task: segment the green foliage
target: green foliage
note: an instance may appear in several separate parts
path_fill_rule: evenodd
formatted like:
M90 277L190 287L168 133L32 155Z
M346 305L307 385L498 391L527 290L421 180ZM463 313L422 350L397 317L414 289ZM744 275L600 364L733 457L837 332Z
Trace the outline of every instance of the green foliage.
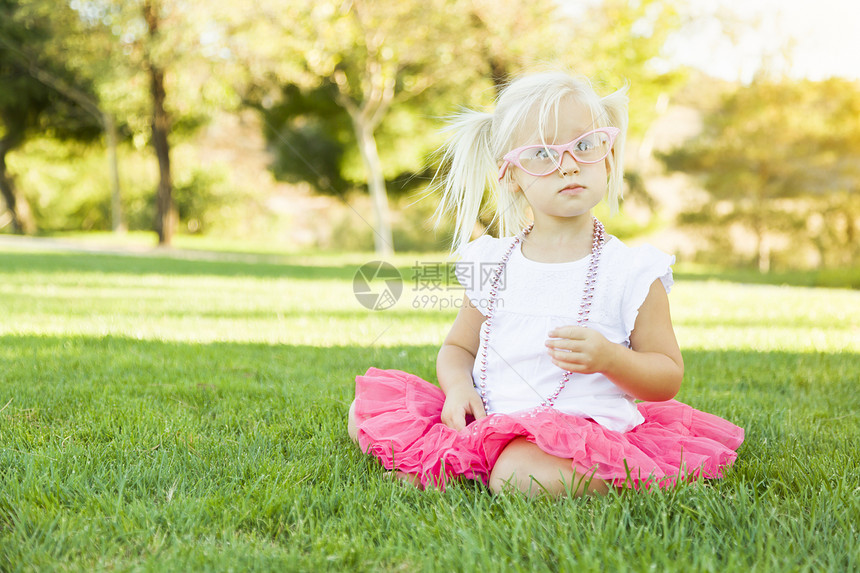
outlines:
M231 185L224 167L218 168L211 167L207 169L197 168L175 182L173 199L177 209L180 222L190 233L207 233L213 228L223 227L228 222L221 214L240 203L244 199L249 199Z
M291 182L310 182L318 192L343 196L353 186L343 178L343 158L350 139L351 126L348 114L334 100L336 89L331 83L324 83L318 87L306 90L292 84L283 86L280 98L276 103L267 105L250 99L253 95L246 96L246 103L259 109L265 126L264 131L267 139L275 154L272 170L276 177ZM269 97L262 93L257 97Z
M439 61L450 62L453 48L449 31L453 21L444 17L451 11L451 2L433 2L418 5L399 2L341 4L328 1L290 9L269 22L260 22L256 14L245 15L244 26L252 26L256 34L275 31L284 53L290 53L305 65L284 70L279 66L266 66L242 87L244 101L262 111L268 138L276 152L275 175L289 181L309 181L319 192L340 195L365 187L369 177L360 154L357 130L371 130L382 162L382 175L389 181L424 170L428 155L440 141L430 133L439 126L428 119L435 107L427 103L445 95L457 84L450 76L460 79L466 76L441 70ZM260 46L249 58L259 60L271 49ZM238 35L231 40L239 44L244 36ZM400 186L388 189L396 197ZM407 35L400 33L406 28L414 31Z
M78 32L71 31L60 37L61 42L74 44L78 49L73 55L75 64L96 70L99 98L103 106L119 119L125 134L131 137L140 149L150 141L152 105L150 90L149 65L154 64L165 71L166 105L171 121L171 131L178 141L184 141L209 121L213 110L232 110L238 103L224 83L233 80L221 54L207 46L207 28L210 22L211 3L193 1L155 0L150 2L161 19L158 34L149 36L143 17L143 2L139 0L80 0L72 2L85 29ZM214 30L209 28L210 37Z
M17 175L17 183L30 205L37 225L41 232L75 229L84 230L101 230L110 228L110 202L108 177L103 149L94 145L58 141L50 138L36 137L29 140L20 151L9 158L9 170Z
M46 138L33 138L23 148L21 154L14 155L9 162L10 170L19 174L18 180L30 204L39 229L44 233L74 230L98 231L111 229L110 206L110 187L103 149L93 145L62 143ZM183 229L190 233L234 233L238 220L252 220L260 226L265 220L265 216L256 212L259 200L253 189L237 186L230 180L228 168L222 164L211 164L203 168L186 145L177 147L176 156L180 161L175 173L174 197ZM127 225L129 230L150 230L155 216L154 189L157 183L157 169L152 158L141 156L127 147L120 147L120 161L123 190L122 201Z
M715 250L731 249L724 229L735 223L752 232L758 244L757 255L760 264L770 258L769 247L765 242L769 235L791 238L786 250L786 265L804 264L790 254L811 244L817 251L820 262L853 263L859 255L856 239L860 230L860 205L857 200L860 179L860 85L846 80L832 79L824 82L759 80L727 95L719 107L707 116L702 134L661 157L669 169L700 175L711 200L683 216L682 221L694 225L714 228L712 240L724 239Z
M0 92L0 184L7 202L16 194L12 180L7 176L5 162L7 154L21 145L34 134L62 139L93 140L100 132L99 119L71 99L67 90L57 90L57 85L71 86L85 97L91 97L93 80L90 76L70 67L61 55L57 54L52 43L53 36L64 29L80 27L74 14L65 3L55 8L50 8L41 2L30 0L18 1L0 0L0 84L3 88Z
M569 25L573 32L566 28L563 38L572 35L576 40L565 54L565 62L592 78L601 93L619 87L622 81L630 84L629 130L632 135L642 135L657 115L655 108L660 95L671 95L682 87L687 73L682 69L671 69L664 65L660 68L663 47L669 35L681 26L681 17L679 10L684 4L675 0L646 0L635 2L624 0L604 0L592 4L581 16L573 18Z
M1 0L0 5L0 83L5 87L0 92L0 131L4 139L15 138L20 145L29 133L37 132L60 138L91 139L100 132L98 121L70 99L34 76L34 69L40 69L52 77L71 84L84 93L91 90L92 79L69 68L64 60L51 51L51 38L64 27L76 25L74 14L65 4L50 10L44 3L31 0Z
M620 492L601 498L532 502L516 496L493 496L477 483L459 482L444 493L418 490L387 478L373 459L360 453L346 436L345 417L356 377L368 366L405 369L433 381L436 351L454 316L453 311L412 310L408 284L396 308L376 313L361 308L350 293L353 274L366 255L297 255L258 262L233 254L220 261L8 251L0 252L0 313L0 360L4 365L4 391L0 404L0 570L356 570L472 571L476 570L851 571L860 567L856 538L860 507L857 491L858 396L855 388L860 359L853 344L860 312L860 292L734 284L688 273L672 291L673 314L688 368L680 400L734 421L746 429L746 440L725 479L643 494ZM413 263L405 257L395 261L404 271Z
M323 82L319 87L305 89L291 83L282 87L281 99L267 107L258 102L246 101L259 110L265 126L265 135L275 154L272 170L277 179L295 183L308 182L319 192L343 197L351 191L365 188L366 175L360 157L349 115L335 100L336 88L330 82ZM427 115L432 108L425 96L416 101L393 108L377 130L376 134L389 196L396 198L415 188L416 176L429 177L428 157L441 142L439 135L432 132L440 127L438 120Z

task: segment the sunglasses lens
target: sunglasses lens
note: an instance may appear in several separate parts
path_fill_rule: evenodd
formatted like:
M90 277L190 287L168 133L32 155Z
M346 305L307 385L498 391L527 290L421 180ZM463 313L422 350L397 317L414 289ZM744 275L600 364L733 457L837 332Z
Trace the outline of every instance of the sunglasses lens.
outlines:
M573 150L573 154L576 159L585 162L596 162L606 157L610 150L610 136L606 132L598 131L586 135L586 136L574 142Z
M559 167L559 155L557 151L543 146L533 146L525 148L521 151L518 158L519 162L523 169L530 173L537 175L544 175L550 173Z

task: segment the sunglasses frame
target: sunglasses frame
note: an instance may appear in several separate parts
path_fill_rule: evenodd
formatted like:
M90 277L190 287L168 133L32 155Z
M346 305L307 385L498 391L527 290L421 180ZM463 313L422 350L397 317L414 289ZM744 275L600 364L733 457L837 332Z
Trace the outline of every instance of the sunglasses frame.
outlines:
M615 127L602 127L587 132L568 143L556 145L542 144L533 144L519 147L510 151L503 156L504 161L500 168L499 181L503 178L509 165L513 165L518 167L528 174L536 177L540 177L548 175L557 170L563 161L565 152L568 152L577 163L586 164L592 164L597 163L603 160L611 153L616 137L620 134L621 130ZM520 153L525 150L532 148L542 148L554 150L559 153L559 161L555 168L545 173L540 174L532 172L523 167L519 160ZM574 152L574 148L576 144L586 137L599 132L606 133L609 138L609 146L606 154L596 160L590 161L583 161L577 158Z

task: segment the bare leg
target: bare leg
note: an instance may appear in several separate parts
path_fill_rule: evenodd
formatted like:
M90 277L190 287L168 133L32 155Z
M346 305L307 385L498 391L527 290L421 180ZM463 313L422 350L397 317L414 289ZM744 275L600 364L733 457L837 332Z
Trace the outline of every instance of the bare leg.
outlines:
M577 497L586 494L606 494L609 489L607 482L591 477L590 471L575 472L570 459L561 458L548 454L524 437L518 437L511 441L501 454L491 472L489 487L494 493L521 492L531 497L546 495L556 497L572 494Z
M354 442L358 443L358 421L355 414L355 401L353 401L350 406L348 414L348 421L347 419L348 426L347 430L350 437Z

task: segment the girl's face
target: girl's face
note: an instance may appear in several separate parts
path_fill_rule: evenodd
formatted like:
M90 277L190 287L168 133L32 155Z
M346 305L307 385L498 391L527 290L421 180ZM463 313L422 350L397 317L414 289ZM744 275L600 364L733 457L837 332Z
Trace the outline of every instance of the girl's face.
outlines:
M513 165L512 178L516 187L515 191L522 191L534 214L536 224L544 217L559 218L573 218L588 214L603 198L607 192L609 169L608 159L592 164L579 163L567 152L561 157L560 168L545 176L534 176ZM559 102L558 121L549 123L543 141L539 134L533 134L516 145L565 144L596 128L590 109L570 97ZM535 126L538 122L534 116L530 123Z

